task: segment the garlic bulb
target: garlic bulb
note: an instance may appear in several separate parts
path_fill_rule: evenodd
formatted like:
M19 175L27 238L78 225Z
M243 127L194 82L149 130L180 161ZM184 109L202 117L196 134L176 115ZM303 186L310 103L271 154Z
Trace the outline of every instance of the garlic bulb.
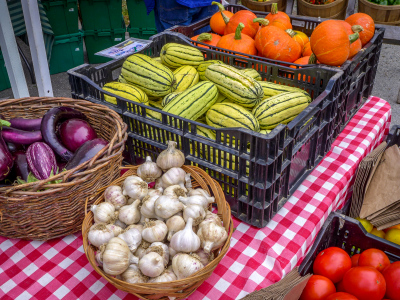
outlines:
M156 196L154 195L161 196L163 193L163 189L161 188L157 188L159 189L150 189L148 190L148 194L146 195L151 196Z
M157 216L155 213L155 208L154 206L155 202L160 196L155 194L155 195L152 196L148 195L142 199L142 205L140 211L141 215L147 218L157 218Z
M161 185L164 189L172 185L178 185L182 187L183 189L185 186L185 176L186 174L184 170L180 168L175 168L175 167L170 169L165 173L164 173L160 179L160 183Z
M120 186L110 186L105 190L104 195L105 202L108 202L115 206L116 211L126 204L126 198L123 194L122 189Z
M166 282L177 280L177 278L175 274L172 269L172 266L171 266L164 270L162 274L154 278L152 278L148 281L149 283Z
M180 150L176 149L177 143L173 141L168 141L168 148L160 153L156 161L157 165L165 172L171 168L176 167L180 168L184 163L185 161L185 156Z
M141 215L140 220L138 223L139 224L143 226L144 226L145 222L150 218L146 218L145 216Z
M170 261L172 262L173 257L174 257L178 252L169 245L169 249Z
M151 244L149 248L146 249L146 254L153 252L157 253L162 257L163 257L165 267L168 264L169 260L169 249L167 245L163 243L159 242L155 242Z
M210 194L206 191L204 189L198 188L196 189L191 189L188 194L189 197L197 195L203 196L203 197L207 198L207 199L209 203L213 203L215 202L215 198L210 196Z
M130 198L142 200L147 194L148 190L148 186L147 183L137 176L128 176L125 180L123 184L123 195L128 195Z
M101 223L105 224L107 223L114 222L115 216L115 208L111 203L105 202L101 202L100 204L91 206L91 210L94 215L94 219L95 223Z
M214 254L212 253L208 253L204 252L204 250L200 248L199 250L194 253L195 254L200 258L201 263L205 266L211 262L214 258Z
M193 220L193 225L196 226L202 222L205 218L206 214L205 210L202 206L194 204L193 204L185 207L183 211L183 217L186 222L190 218L194 219Z
M137 249L140 244L141 244L142 238L141 232L138 229L134 228L130 228L128 227L124 232L117 236L126 242L131 252L134 253Z
M142 236L144 240L151 243L155 242L159 242L163 241L168 231L168 229L166 225L163 221L157 220L155 221L149 221L145 223L144 228L142 232Z
M138 207L141 201L137 199L132 204L124 206L119 210L119 220L124 223L128 225L131 225L135 223L138 223L141 217Z
M183 204L188 205L193 205L193 204L202 206L206 211L210 202L203 196L197 195L193 195L195 196L185 197L179 197L179 199Z
M145 283L149 280L140 272L140 270L138 266L134 264L131 264L125 272L120 275L122 281L123 280L124 281L132 284L137 283Z
M166 224L168 228L168 233L167 240L170 241L173 235L177 232L185 228L185 222L183 218L175 215L176 216L173 216L166 221Z
M114 222L114 225L118 226L123 229L124 229L128 226L126 224L122 222L118 219ZM119 217L119 214L118 215Z
M112 229L108 227L104 224L94 224L90 229L88 235L88 239L91 244L99 248L101 245L105 244L111 239L114 237L114 233Z
M144 163L138 167L137 171L137 175L145 181L148 182L153 182L162 175L162 171L157 165L155 162L153 162L150 156L147 156L146 159L145 163Z
M182 279L186 278L190 276L201 269L205 267L204 266L200 261L199 257L197 255L193 254L190 255L185 253L179 253L174 256L174 257L172 261L172 265L173 271L177 277L178 279Z
M96 251L95 255L95 259L98 265L98 266L103 267L102 254L103 253L99 250L97 251Z
M137 229L141 234L144 228L143 225L139 224L133 224L135 225L130 225L126 228L130 229L133 228Z
M173 198L177 198L181 196L185 197L186 195L187 189L182 187L179 185L173 185L168 187L164 190L163 195L168 196Z
M150 247L150 243L149 243L144 240L142 240L142 242L139 246L135 253L133 254L136 256L140 259L146 254L146 250Z
M150 253L144 255L139 261L139 268L144 275L151 277L156 277L160 275L164 270L164 265L163 258L158 254L154 252L150 252Z
M201 241L201 245L204 250L204 252L209 253L221 247L226 240L228 236L228 235L224 227L217 225L212 222L210 222L200 227L197 233L197 234Z
M191 178L191 174L189 173L188 172L185 176L185 185L186 189L190 191L192 188Z
M175 250L179 252L184 252L188 253L197 251L200 247L200 238L194 233L192 229L193 219L189 218L184 229L179 231L173 235L170 242L170 246Z
M175 214L182 210L184 206L178 199L169 197L170 196L160 196L155 202L155 211L156 215L162 218L167 219L171 217Z
M123 232L123 229L120 227L116 225L112 224L107 224L106 227L112 230L114 234L114 236L117 236Z
M209 223L215 223L217 225L222 226L222 222L219 216L218 215L213 213L209 211L207 211L205 219L199 224L199 228L200 227Z
M106 245L101 246L103 264L103 268L104 272L110 275L118 275L123 273L127 269L130 264L138 263L138 258L132 255L126 242L121 239L117 237L113 237Z

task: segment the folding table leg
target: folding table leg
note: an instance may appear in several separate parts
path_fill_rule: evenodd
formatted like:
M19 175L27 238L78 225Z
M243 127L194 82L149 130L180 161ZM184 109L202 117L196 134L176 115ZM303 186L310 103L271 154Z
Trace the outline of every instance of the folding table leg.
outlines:
M49 72L49 68L44 42L42 29L39 12L38 4L37 0L21 0L25 22L26 26L35 74L39 94L42 98L44 96L53 97L53 91Z
M15 98L29 97L29 93L17 46L11 21L6 0L0 0L0 45L5 62L6 67L13 93Z

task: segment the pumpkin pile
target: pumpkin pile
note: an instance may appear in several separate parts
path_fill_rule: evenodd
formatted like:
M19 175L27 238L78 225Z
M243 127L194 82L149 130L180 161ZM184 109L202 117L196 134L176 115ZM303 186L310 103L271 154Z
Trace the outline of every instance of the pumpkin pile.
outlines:
M258 18L253 12L246 10L240 10L234 14L228 11L218 2L211 3L219 7L219 11L210 18L210 27L214 33L205 33L192 37L193 40L244 54L261 56L270 59L303 65L315 63L315 62L332 66L341 66L346 60L355 56L372 38L375 32L375 27L373 19L364 13L357 13L350 16L344 21L338 20L328 20L323 22L316 27L309 38L305 33L293 30L290 17L285 13L278 10L277 3L272 4L271 13L264 18ZM207 47L202 45L198 46Z

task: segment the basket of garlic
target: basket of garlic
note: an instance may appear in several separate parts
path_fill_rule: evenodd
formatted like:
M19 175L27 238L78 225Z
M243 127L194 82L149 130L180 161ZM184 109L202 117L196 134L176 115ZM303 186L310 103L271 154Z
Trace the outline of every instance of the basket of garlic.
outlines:
M97 272L117 288L143 299L167 299L172 296L178 299L188 298L211 274L228 250L233 230L231 211L220 185L200 168L192 166L184 166L184 154L175 148L176 142L169 141L167 149L158 156L156 164L149 156L141 166L129 166L127 172L109 186L101 189L95 196L95 204L86 215L82 228L84 250L90 263ZM217 205L217 213L212 212L212 202Z

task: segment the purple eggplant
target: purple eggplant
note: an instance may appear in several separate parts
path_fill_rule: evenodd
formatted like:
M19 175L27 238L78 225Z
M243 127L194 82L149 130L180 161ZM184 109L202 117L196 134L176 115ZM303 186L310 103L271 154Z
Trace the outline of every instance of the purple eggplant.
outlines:
M5 179L9 174L11 171L13 167L14 161L12 156L1 134L0 135L0 181ZM8 126L11 124L8 122L0 119L0 131L6 127L3 126Z
M97 135L95 131L88 122L80 119L69 119L62 123L59 128L59 132L62 143L66 146L66 148L73 152L74 152L87 141L97 138Z
M42 136L41 131L25 131L9 127L3 127L2 134L4 141L11 143L27 145L29 145L33 143L42 141Z
M86 142L76 151L74 155L65 167L68 170L72 169L85 162L91 159L102 149L107 145L108 145L108 142L100 138L98 138Z
M37 131L41 130L41 126L42 118L34 119L14 118L13 118L8 121L11 123L11 127L14 128L26 131Z
M20 177L26 182L29 174L29 169L27 161L27 159L25 151L18 150L13 154L15 165L14 167L16 172L16 175Z
M73 157L73 153L64 146L59 140L56 133L56 128L58 124L62 122L72 118L86 120L86 116L82 113L78 111L68 107L56 107L49 110L44 116L42 120L41 126L41 130L44 141L53 149L55 153L59 155L63 160L68 161Z
M46 179L50 177L51 173L56 174L57 168L57 164L55 155L53 151L46 143L40 142L36 142L28 147L26 153L26 157L28 165L30 170L37 179L42 180Z

